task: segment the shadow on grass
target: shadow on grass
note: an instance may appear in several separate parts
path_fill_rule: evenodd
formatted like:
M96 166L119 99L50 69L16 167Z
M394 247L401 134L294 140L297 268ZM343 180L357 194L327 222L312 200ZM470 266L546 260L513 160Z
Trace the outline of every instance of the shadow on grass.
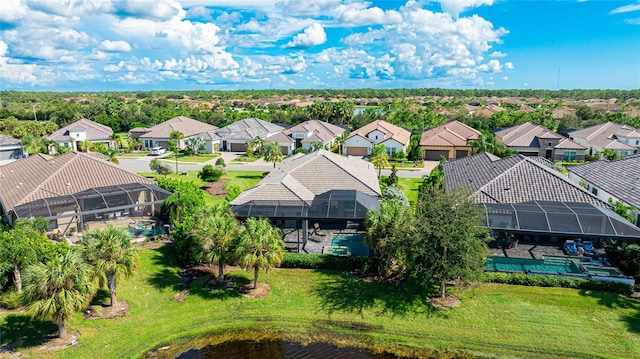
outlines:
M394 316L401 316L410 314L445 315L442 311L426 303L428 292L409 282L400 286L360 279L349 272L321 271L326 274L326 279L314 289L314 293L320 298L321 306L318 310L324 311L330 314L336 312L351 312L364 316L364 310L372 309L379 314L390 314Z
M217 287L215 283L215 277L212 275L207 275L199 278L193 281L190 286L190 293L193 295L197 295L205 299L219 299L223 300L240 296L239 288L250 283L250 280L240 274L230 273L225 274L225 281L223 287Z
M241 175L235 176L236 178L245 179L262 179L263 177L261 172L260 174L252 175Z
M179 274L180 272L180 266L177 261L173 245L164 245L159 247L152 249L153 253L151 259L153 263L156 267L161 268L159 271L152 274L149 279L149 283L155 287L161 289L170 289L177 291L184 289L184 284Z
M625 322L628 330L633 333L640 333L640 300L628 297L617 293L600 291L585 290L581 290L579 294L598 299L598 304L614 309L620 309L624 311L624 315L621 312L620 319Z
M45 335L51 334L56 332L58 328L53 322L33 319L26 313L22 314L11 314L7 316L2 324L2 330L0 340L0 345L11 350L36 346L41 344Z

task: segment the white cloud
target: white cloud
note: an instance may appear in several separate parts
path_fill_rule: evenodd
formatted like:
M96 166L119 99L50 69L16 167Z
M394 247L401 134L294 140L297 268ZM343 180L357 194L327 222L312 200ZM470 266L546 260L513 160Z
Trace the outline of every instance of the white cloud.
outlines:
M631 12L640 11L640 4L631 4L633 5L629 5L621 6L610 11L610 14L618 14Z
M22 1L18 0L4 0L0 2L0 21L8 23L12 23L25 17L27 13L28 9L26 5Z
M509 77L507 76L503 76L502 79L502 80L506 81L509 80Z
M504 68L507 69L514 69L514 66L512 62L505 62L504 64Z
M176 18L183 18L186 12L183 9L181 4L176 1L170 0L138 1L134 0L113 0L102 3L100 7L101 11L112 14L116 16L123 17L141 18L154 20L167 21Z
M640 25L640 18L634 18L632 19L627 19L624 21L626 24L633 25Z
M277 2L277 8L286 9L287 13L293 16L306 16L317 17L326 13L329 9L333 9L337 7L341 4L342 0L307 0L303 1L299 0L286 0Z
M398 11L392 10L384 11L378 7L364 9L348 8L339 14L339 22L341 26L359 26L381 24L385 24L398 23L402 22L402 16Z
M97 50L108 52L129 52L131 51L131 47L128 42L120 40L116 41L115 41L106 40L101 42L99 46L98 45Z
M443 10L456 17L462 12L470 8L479 7L485 5L489 6L493 5L494 0L439 0L440 3Z
M302 33L298 34L291 41L282 47L288 48L293 47L295 48L311 47L325 43L327 39L326 33L322 25L318 23L315 23L305 29Z
M479 71L494 73L498 72L502 70L502 65L501 65L499 60L491 59L488 63L482 64L477 67Z
M500 51L495 51L490 54L489 53L489 57L495 58L499 58L506 57L507 55L507 54Z

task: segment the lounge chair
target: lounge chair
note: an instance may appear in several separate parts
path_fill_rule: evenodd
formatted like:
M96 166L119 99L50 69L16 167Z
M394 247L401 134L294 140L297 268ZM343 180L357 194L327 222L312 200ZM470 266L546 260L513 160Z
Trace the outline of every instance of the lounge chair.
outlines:
M568 241L565 241L564 248L566 254L570 256L575 256L579 255L579 252L574 241L570 240L566 240Z
M584 241L583 244L583 248L585 253L589 254L593 254L595 250L591 241Z

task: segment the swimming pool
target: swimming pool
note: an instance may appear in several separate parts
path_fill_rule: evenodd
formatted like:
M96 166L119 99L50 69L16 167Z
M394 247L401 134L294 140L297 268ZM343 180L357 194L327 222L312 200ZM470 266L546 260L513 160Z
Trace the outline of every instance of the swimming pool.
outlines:
M557 258L540 260L534 259L515 258L503 257L488 257L485 268L489 270L511 272L536 272L559 273L576 273L580 274L584 273L577 264L570 260L556 259Z
M331 246L344 246L348 247L350 251L352 256L369 256L370 251L369 247L365 244L364 239L364 235L360 234L334 234L331 242Z

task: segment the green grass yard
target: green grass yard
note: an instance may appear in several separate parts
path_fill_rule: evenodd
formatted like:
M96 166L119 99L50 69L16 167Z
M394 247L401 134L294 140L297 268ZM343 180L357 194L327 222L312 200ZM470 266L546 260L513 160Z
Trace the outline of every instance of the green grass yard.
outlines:
M182 303L171 299L181 288L171 246L141 250L141 268L133 279L120 282L118 288L119 299L129 302L130 310L126 317L110 320L85 320L77 313L68 324L69 329L82 333L78 345L55 354L58 358L83 358L99 356L103 358L123 358L140 357L153 348L170 345L165 354L173 357L189 348L192 340L199 340L201 344L240 332L259 337L276 337L305 342L316 340L337 342L342 345L368 345L377 348L395 348L406 354L415 349L442 351L467 350L479 355L506 358L635 358L640 357L640 302L612 293L582 291L569 289L482 284L457 293L463 304L459 308L451 310L436 310L424 303L424 295L401 287L361 280L346 272L278 269L268 275L261 273L260 280L271 285L271 293L265 298L257 299L240 296L235 289L212 292L204 290L202 285L208 278L197 279L191 286L191 293ZM48 330L56 330L51 323L39 330L25 313L1 313L2 346L20 339L26 343L32 343ZM23 345L18 347L26 357L41 357L45 354L32 346ZM239 283L247 283L251 274L235 269L228 274Z

